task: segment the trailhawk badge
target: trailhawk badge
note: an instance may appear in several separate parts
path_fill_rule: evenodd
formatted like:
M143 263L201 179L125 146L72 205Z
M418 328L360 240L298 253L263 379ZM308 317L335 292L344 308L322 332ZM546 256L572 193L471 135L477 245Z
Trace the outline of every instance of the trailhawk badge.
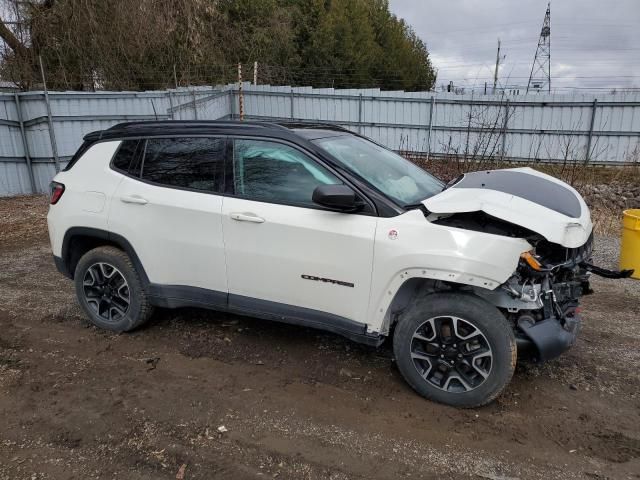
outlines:
M398 236L398 231L394 229L391 229L388 234L388 238L391 240L396 240Z

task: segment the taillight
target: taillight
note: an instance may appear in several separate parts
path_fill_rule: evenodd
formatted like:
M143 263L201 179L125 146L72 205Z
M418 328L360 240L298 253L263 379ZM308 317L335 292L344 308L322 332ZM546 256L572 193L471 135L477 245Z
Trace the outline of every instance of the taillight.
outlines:
M50 204L55 205L59 200L63 194L65 189L64 184L54 181L50 183Z

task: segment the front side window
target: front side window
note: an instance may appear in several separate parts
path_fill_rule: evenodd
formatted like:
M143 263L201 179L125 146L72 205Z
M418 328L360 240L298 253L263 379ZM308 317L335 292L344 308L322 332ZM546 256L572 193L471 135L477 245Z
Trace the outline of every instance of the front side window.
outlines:
M315 205L312 201L312 194L316 187L322 185L343 183L327 169L303 153L291 147L274 142L258 140L243 140L234 141L233 165L235 194L242 197L267 202L306 206Z
M368 140L352 135L342 135L318 139L312 141L326 151L347 168L384 194L394 200L401 205L415 204L442 191L444 184L425 171L409 161L391 151L379 146Z
M217 138L193 137L178 137L174 138L156 138L147 140L141 175L142 179L163 185L211 192L216 190L216 180L222 177L224 162L225 139Z

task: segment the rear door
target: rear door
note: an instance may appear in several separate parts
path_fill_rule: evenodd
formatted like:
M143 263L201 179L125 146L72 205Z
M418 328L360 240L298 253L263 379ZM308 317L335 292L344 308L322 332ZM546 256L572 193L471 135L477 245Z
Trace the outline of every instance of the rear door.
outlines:
M233 140L232 166L226 170L233 177L227 180L227 193L223 207L223 223L227 262L230 306L276 314L299 314L312 319L314 311L330 314L317 316L318 321L341 322L345 319L365 324L369 298L376 220L372 208L357 214L328 211L311 201L312 193L318 185L343 183L342 179L310 154L293 145L274 141L238 138Z
M222 199L221 192L226 144L226 138L206 137L175 137L124 141L111 166L122 173L124 177L113 198L109 218L109 230L122 236L130 242L138 255L151 282L165 287L164 295L182 297L197 297L197 291L182 287L193 287L210 290L203 299L206 303L226 304L227 282L222 231Z

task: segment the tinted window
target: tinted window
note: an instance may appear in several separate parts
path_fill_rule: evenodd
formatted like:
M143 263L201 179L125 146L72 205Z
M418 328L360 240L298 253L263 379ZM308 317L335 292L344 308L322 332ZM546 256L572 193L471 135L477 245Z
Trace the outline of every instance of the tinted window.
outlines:
M139 147L142 141L138 140L126 140L122 141L113 159L112 165L116 169L123 172L130 173L130 168L132 161L139 153Z
M327 184L338 184L343 183L325 168L301 152L291 147L273 142L252 140L235 140L233 155L235 193L240 196L268 202L281 203L297 205L314 205L311 199L313 191L317 186Z
M207 191L216 191L215 185L216 179L221 177L224 160L224 154L225 140L213 138L186 138L147 139L142 170L142 178L163 185Z

